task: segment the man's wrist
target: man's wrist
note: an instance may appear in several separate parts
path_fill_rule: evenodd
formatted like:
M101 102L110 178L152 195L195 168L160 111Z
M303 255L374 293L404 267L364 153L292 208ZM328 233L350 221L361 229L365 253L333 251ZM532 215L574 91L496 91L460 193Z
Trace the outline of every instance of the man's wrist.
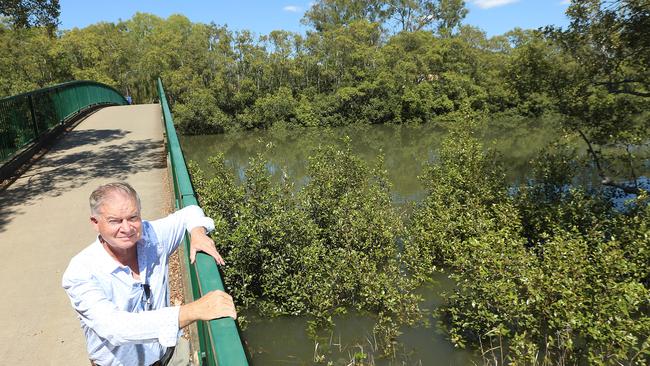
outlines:
M181 304L179 311L179 320L178 318L179 326L179 330L191 324L197 320L194 314L194 302L182 305Z
M191 229L190 234L193 235L196 233L207 235L209 231L204 227L202 226L198 226Z

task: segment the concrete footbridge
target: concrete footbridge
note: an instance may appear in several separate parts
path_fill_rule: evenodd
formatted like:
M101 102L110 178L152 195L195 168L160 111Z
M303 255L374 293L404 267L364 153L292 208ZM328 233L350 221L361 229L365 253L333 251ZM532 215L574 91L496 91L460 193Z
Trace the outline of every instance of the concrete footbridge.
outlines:
M71 257L92 242L96 235L89 224L88 196L98 185L117 180L127 181L136 188L143 202L143 218L158 218L173 209L196 203L161 82L157 81L161 104L129 105L117 91L105 85L92 82L72 82L0 100L0 161L3 184L0 194L0 244L2 248L3 264L0 268L0 293L4 295L0 305L0 359L7 365L88 365L85 341L79 322L61 285L61 277ZM200 322L191 330L194 365L248 365L236 323L229 318L207 322ZM190 301L209 291L223 288L219 271L209 256L200 255L192 266L183 251L181 258L186 295L185 301Z

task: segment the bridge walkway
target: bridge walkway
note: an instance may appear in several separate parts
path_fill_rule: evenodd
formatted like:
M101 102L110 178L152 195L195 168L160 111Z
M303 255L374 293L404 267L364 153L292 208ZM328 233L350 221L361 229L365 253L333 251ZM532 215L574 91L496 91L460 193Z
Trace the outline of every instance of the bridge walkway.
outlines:
M77 318L61 285L61 277L71 257L93 241L95 234L89 222L88 196L98 185L117 180L126 180L138 190L143 203L143 218L164 216L170 205L171 199L164 186L168 179L160 104L107 107L96 111L63 136L51 149L5 190L0 193L0 241L2 261L0 268L0 324L0 363L8 365L89 365L84 338Z

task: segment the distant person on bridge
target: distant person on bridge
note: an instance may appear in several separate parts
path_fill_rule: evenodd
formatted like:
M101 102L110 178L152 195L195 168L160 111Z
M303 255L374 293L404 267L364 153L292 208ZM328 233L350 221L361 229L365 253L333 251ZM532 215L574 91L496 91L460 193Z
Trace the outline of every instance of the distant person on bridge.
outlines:
M236 319L236 313L232 298L223 291L214 291L191 303L173 307L169 307L168 263L169 257L178 247L186 230L191 234L190 259L193 263L198 250L213 256L218 264L225 264L207 233L215 228L213 220L205 216L198 206L186 207L160 220L146 221L141 219L141 204L136 191L126 183L110 183L97 188L90 196L91 223L98 234L97 239L73 258L63 276L62 284L79 316L86 339L89 357L93 365L107 366L154 365L187 365L189 361L189 345L180 335L180 329L198 320L208 320L229 316Z

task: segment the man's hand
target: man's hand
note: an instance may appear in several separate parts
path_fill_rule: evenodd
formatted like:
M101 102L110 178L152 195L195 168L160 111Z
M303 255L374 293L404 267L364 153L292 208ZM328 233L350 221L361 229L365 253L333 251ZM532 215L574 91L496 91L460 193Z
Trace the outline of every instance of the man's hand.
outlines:
M222 265L226 263L218 252L217 252L214 241L205 233L205 229L202 227L197 227L192 229L190 233L190 262L193 264L195 261L196 253L199 251L205 252L214 258L217 264Z
M179 327L182 328L198 320L209 320L226 317L237 318L237 316L232 297L223 291L217 290L208 293L196 301L181 306L179 314Z

